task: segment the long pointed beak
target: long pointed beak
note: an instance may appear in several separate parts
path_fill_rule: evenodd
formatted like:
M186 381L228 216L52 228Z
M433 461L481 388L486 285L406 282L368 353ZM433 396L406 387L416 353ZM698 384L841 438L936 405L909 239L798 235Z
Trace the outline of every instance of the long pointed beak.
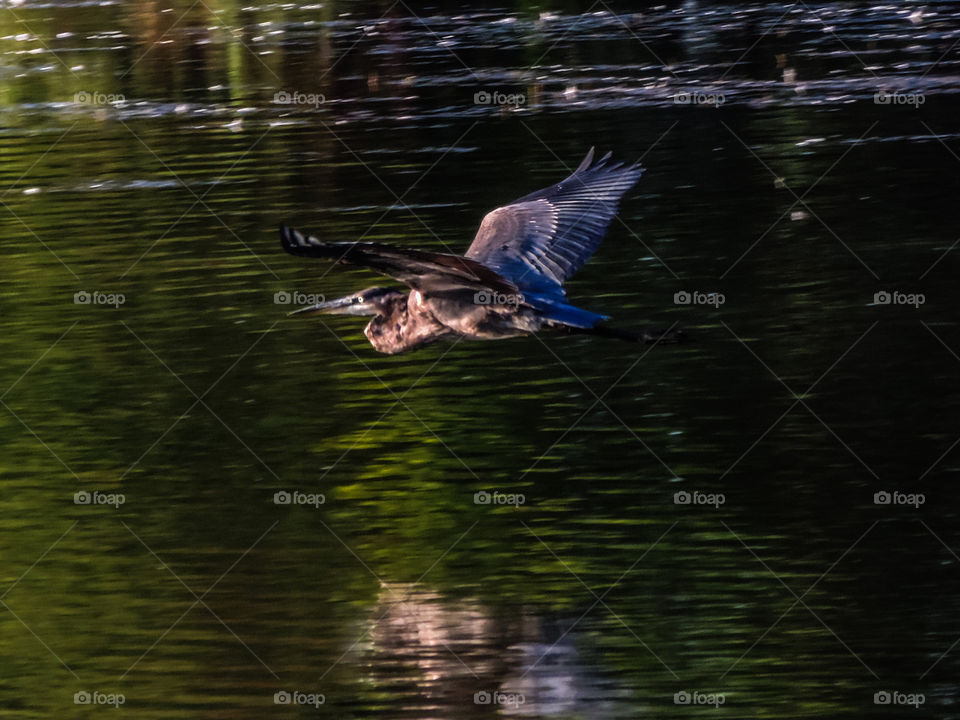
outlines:
M354 303L354 296L351 295L333 300L315 304L316 305L307 306L288 313L288 317L297 316L307 316L319 314L356 314L358 303Z

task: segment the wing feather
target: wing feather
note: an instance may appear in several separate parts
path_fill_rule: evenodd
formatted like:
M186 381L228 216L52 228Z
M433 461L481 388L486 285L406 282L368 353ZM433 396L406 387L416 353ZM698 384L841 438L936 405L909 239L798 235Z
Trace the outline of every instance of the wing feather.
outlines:
M517 286L492 269L477 261L455 255L425 251L368 242L344 243L329 243L284 225L280 225L281 244L289 254L327 259L340 263L365 267L398 280L417 290L436 290L467 287L478 289L489 289L505 293L517 293Z
M624 194L637 182L643 171L639 164L610 163L610 152L593 164L594 151L592 147L576 170L561 182L525 196L508 205L495 209L485 216L465 257L485 264L516 283L521 289L562 294L562 284L586 262L600 244Z

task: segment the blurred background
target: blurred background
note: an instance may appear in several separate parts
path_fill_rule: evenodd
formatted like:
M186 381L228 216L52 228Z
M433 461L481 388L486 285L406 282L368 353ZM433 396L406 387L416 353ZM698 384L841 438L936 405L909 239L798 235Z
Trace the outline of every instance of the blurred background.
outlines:
M469 3L7 0L0 11L0 443L0 717L260 718L266 716L457 718L508 715L551 718L955 716L960 632L957 504L960 341L956 311L960 6L955 3L538 2L486 7ZM355 318L287 319L304 295L340 296L383 279L282 254L275 227L285 221L334 241L372 240L462 253L486 211L563 178L592 146L647 168L593 260L567 285L571 299L627 328L678 324L692 342L651 348L601 339L546 335L494 343L441 344L398 358L376 355Z

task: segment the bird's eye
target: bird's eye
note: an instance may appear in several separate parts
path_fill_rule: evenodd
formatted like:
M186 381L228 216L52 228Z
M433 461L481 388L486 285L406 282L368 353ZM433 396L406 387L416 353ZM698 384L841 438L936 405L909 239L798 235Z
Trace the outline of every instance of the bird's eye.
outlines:
M362 302L362 297L358 296L355 296L353 299L353 303L358 303Z

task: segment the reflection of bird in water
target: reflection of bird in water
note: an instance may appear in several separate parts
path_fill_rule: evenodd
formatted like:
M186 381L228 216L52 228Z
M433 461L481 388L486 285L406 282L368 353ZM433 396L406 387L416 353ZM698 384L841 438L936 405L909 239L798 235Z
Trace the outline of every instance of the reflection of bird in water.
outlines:
M571 629L572 619L560 622L540 616L532 607L493 608L472 597L453 599L414 584L383 583L378 601L366 626L361 654L355 657L381 689L386 684L394 693L401 688L409 710L416 711L418 705L429 708L429 717L473 717L467 709L474 705L491 705L504 715L547 717L587 717L603 720L614 717L635 717L628 690L607 675L609 670L582 657L576 644L582 637Z
M528 195L487 214L465 256L410 249L374 243L329 243L281 225L283 249L294 255L322 258L365 267L398 280L412 288L409 296L395 289L374 288L300 309L293 314L338 314L374 316L364 331L375 350L394 355L444 338L499 339L534 333L546 327L609 336L634 341L654 341L665 339L663 332L630 333L603 325L604 316L568 304L562 284L588 260L603 238L621 197L636 183L642 172L640 165L610 164L608 154L595 163L592 148L577 169L562 182Z

